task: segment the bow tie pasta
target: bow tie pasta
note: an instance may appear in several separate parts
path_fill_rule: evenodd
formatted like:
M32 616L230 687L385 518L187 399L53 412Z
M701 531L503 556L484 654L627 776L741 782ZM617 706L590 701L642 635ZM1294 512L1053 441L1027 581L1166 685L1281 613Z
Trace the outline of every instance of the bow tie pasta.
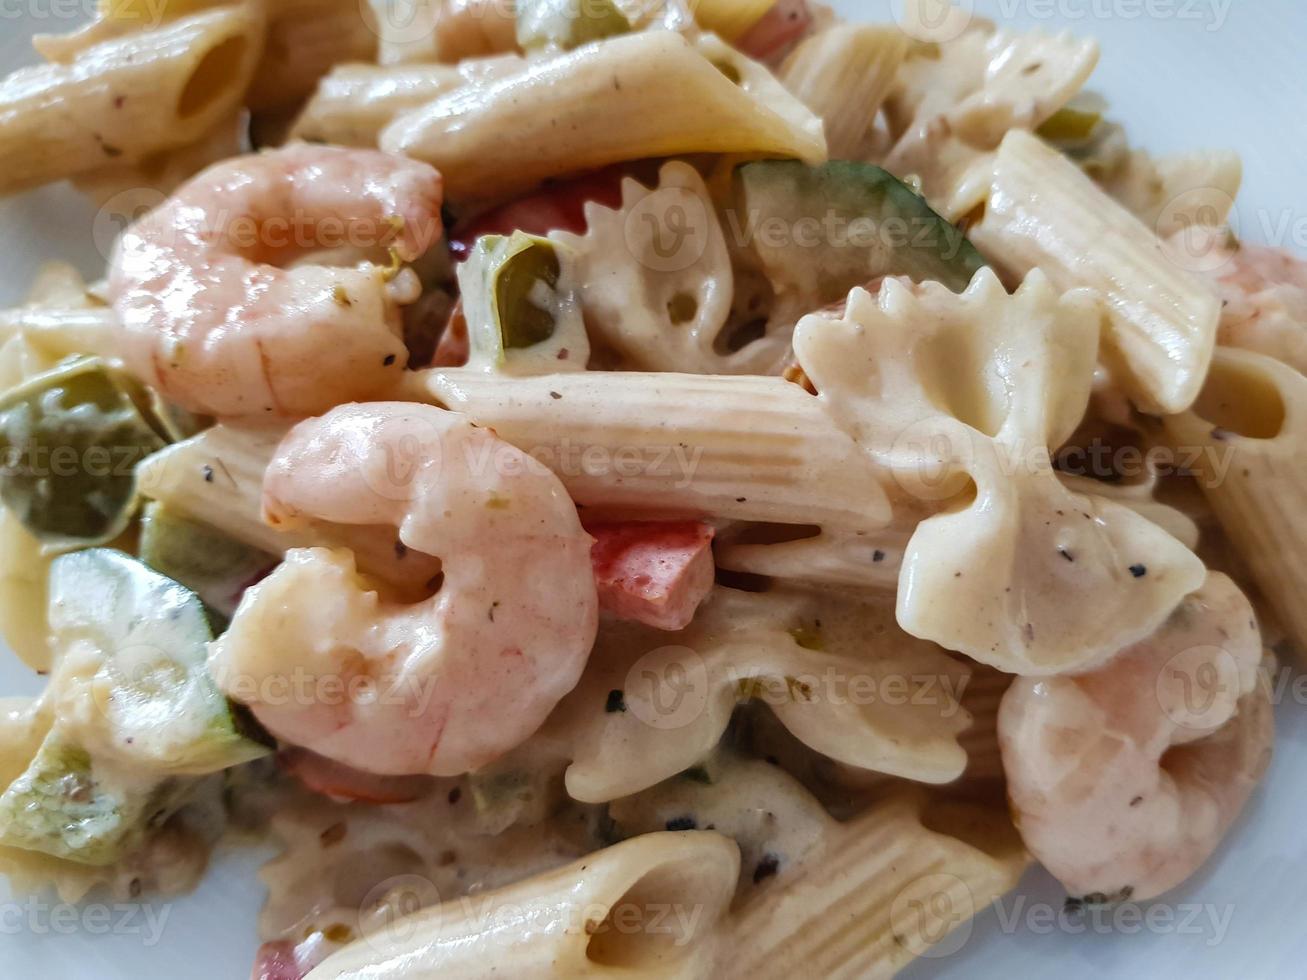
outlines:
M890 279L876 299L862 289L852 292L843 317L810 316L800 324L794 342L799 361L835 418L873 459L888 469L903 500L928 500L937 511L918 526L903 557L897 615L904 630L1011 673L1043 675L1086 669L1149 634L1204 577L1203 563L1171 535L1121 504L1066 488L1052 469L1048 452L1067 438L1080 421L1089 397L1098 346L1099 311L1091 293L1057 294L1041 274L1034 274L1010 297L992 273L983 271L961 298L936 285L913 288Z

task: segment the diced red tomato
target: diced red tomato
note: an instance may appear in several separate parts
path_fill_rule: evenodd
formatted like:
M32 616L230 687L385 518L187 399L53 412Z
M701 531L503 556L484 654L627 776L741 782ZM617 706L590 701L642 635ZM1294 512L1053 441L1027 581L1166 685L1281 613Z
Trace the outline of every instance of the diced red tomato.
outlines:
M517 230L542 236L552 231L561 230L579 234L586 230L585 205L592 201L613 209L620 206L622 198L621 187L624 171L621 167L612 167L580 178L552 183L533 193L498 207L454 228L449 235L451 251L458 260L465 259L477 239L485 235L508 235Z
M289 941L268 942L259 947L251 974L251 980L302 980L308 973L297 962L293 945Z
M806 34L813 22L813 16L806 0L779 0L765 16L736 41L736 47L745 54L759 61L767 61L776 57Z
M277 760L280 767L311 790L334 798L380 804L405 803L420 799L433 789L434 778L426 776L384 776L360 771L302 748L286 748L278 753Z
M601 607L622 619L636 621L661 630L680 630L689 625L698 607L713 587L715 569L711 548L715 530L707 524L690 522L658 523L631 522L586 524L586 529L596 540L591 553Z

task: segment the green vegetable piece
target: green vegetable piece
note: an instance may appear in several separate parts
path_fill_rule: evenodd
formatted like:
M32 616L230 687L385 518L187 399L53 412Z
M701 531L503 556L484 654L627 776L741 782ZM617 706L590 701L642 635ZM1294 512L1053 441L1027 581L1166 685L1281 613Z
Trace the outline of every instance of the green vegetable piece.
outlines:
M776 289L803 297L813 307L841 301L851 289L886 275L906 276L918 282L937 281L956 292L964 291L985 261L960 230L932 210L925 200L888 172L871 164L837 161L813 168L797 161L748 162L735 170L737 214L727 215L728 223L748 237Z
M527 51L551 48L570 50L588 43L630 32L633 26L613 0L516 0L516 34L519 45Z
M97 753L107 751L135 765L163 774L205 775L266 755L269 748L245 735L247 724L215 685L207 670L207 646L213 637L203 604L196 594L123 553L106 549L95 549L62 556L52 564L50 582L51 624L55 647L62 659L75 649L80 662L93 657L94 673L83 667L74 682L92 696L100 711L79 721L80 744Z
M1102 112L1077 109L1069 106L1060 110L1047 120L1037 131L1038 135L1049 142L1060 143L1081 143L1091 139L1104 118Z
M194 521L172 512L157 502L151 502L143 509L138 556L146 565L196 593L209 608L224 617L232 617L245 590L278 562L279 558L232 539L206 524Z
M480 238L458 273L462 293L470 347L469 366L498 371L514 363L518 368L543 373L585 368L590 349L579 302L564 273L565 248L546 239L518 231L510 237L491 235Z
M0 797L0 844L43 853L82 864L102 866L117 862L143 839L153 819L160 819L173 811L183 794L177 779L142 784L101 777L90 754L52 733L45 741L27 769Z
M547 341L553 336L556 326L556 317L552 311L536 304L541 283L552 293L557 287L561 274L561 266L555 247L546 240L524 235L519 238L515 235L509 242L509 247L493 276L495 310L504 348L508 350L528 348Z
M164 446L165 440L141 407L141 390L99 359L75 360L31 379L0 397L0 499L33 535L49 546L73 547L110 541L126 528L136 507L135 465Z
M202 603L193 593L121 552L96 548L63 556L52 562L50 578L51 628L58 657L51 680L54 723L27 769L0 794L0 843L91 865L113 864L140 843L150 831L187 802L203 776L267 755L271 749L245 730L250 726L217 689L207 671L207 645L212 638Z

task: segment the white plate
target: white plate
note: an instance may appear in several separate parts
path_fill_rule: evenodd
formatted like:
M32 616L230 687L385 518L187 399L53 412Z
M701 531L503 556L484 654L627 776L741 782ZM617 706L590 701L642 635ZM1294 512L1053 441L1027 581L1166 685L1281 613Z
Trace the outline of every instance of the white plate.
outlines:
M1033 872L1017 893L955 935L942 954L912 966L906 977L1056 977L1065 980L1148 977L1205 978L1302 976L1307 973L1307 940L1302 910L1307 904L1307 853L1301 821L1307 806L1307 706L1287 683L1279 712L1277 755L1267 781L1225 847L1197 879L1149 909L1082 923L1058 918L1062 894L1045 875ZM1237 214L1244 237L1307 252L1307 206L1301 162L1307 158L1302 99L1307 87L1307 65L1300 48L1307 35L1307 4L1287 0L979 0L975 11L1017 26L1072 30L1101 38L1104 55L1092 87L1104 92L1138 144L1157 151L1229 146L1243 153L1247 175ZM116 980L156 977L221 980L246 977L256 945L255 918L263 893L253 874L260 858L249 852L221 857L198 893L179 901L152 906L152 914L59 909L0 899L0 976ZM48 189L0 204L0 306L19 302L40 260L70 258L92 276L102 272L93 211L64 189ZM26 42L32 33L66 31L70 6L89 7L93 0L0 0L0 70L35 61ZM846 0L835 5L861 20L888 20L899 0ZM8 658L0 666L0 694L35 691L35 680Z

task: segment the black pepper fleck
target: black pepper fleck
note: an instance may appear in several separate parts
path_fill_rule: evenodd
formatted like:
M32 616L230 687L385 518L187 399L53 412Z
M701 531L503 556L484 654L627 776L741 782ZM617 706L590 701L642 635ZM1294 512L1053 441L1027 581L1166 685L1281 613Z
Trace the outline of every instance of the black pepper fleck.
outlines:
M214 483L214 470L212 466L208 465L204 465L202 468L202 472L203 478L206 483Z
M882 550L876 549L873 554L873 563L879 563L883 562L886 556L885 552Z
M1141 564L1131 565L1129 570L1133 577L1137 579L1144 578L1147 574L1147 569L1145 565Z
M770 877L776 875L779 867L779 858L774 855L768 854L763 857L756 867L753 874L753 882L757 884Z
M623 713L627 710L624 699L624 692L618 688L609 692L605 707L606 713Z
M697 829L697 821L691 816L683 816L672 819L666 822L665 829L672 832L681 831L688 831Z

